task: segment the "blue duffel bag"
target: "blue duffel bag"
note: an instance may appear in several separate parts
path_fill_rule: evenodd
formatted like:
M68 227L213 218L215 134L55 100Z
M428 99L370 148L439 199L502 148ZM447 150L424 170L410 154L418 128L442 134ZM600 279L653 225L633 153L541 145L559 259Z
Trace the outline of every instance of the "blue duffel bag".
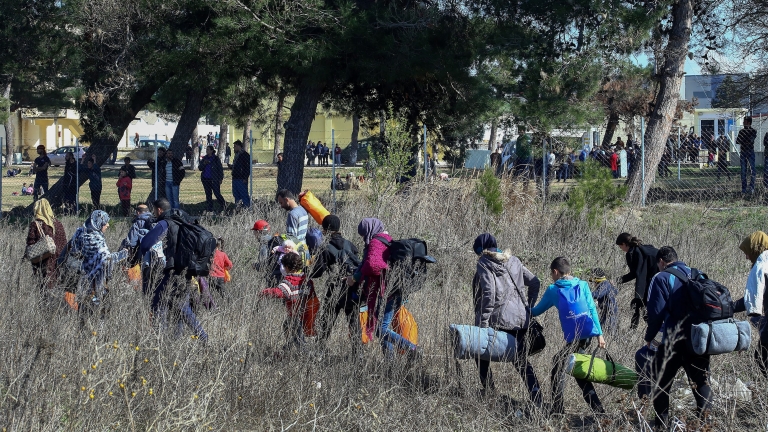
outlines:
M728 353L736 351L744 351L749 348L751 340L751 329L749 321L736 321L733 319L724 319L715 321L692 325L691 330L691 345L694 352L699 355L715 355Z
M514 336L505 332L488 328L481 328L476 326L451 324L449 328L454 350L454 358L459 359L479 359L497 362L510 362L515 360L517 355L518 342Z

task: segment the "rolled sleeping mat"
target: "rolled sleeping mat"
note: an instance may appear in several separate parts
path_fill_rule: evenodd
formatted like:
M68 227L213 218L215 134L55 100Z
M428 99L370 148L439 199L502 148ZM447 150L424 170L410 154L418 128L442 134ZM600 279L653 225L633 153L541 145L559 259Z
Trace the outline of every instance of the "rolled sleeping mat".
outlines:
M575 353L569 356L566 367L566 372L579 379L584 379L591 382L605 384L624 389L630 390L634 388L638 381L638 374L633 370L617 363L611 360L604 360L591 355Z
M503 331L469 325L461 325L453 324L448 327L454 347L454 358L459 359L480 359L495 362L510 362L516 360L518 344L514 336Z
M749 348L751 340L751 327L749 321L736 321L732 319L727 319L692 325L691 330L691 337L690 341L694 352L699 355L707 354L712 355L724 354L736 351L744 351Z
M311 191L308 191L300 197L300 204L312 217L319 225L322 225L323 219L331 213L324 207L320 201Z

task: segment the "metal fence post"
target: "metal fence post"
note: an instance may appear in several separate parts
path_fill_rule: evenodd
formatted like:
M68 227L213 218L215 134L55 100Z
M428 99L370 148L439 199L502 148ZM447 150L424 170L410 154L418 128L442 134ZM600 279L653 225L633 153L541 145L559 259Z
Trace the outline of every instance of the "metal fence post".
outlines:
M249 132L249 139L250 143L249 152L250 155L249 160L249 197L251 201L253 198L253 135L252 128Z
M3 177L0 177L0 218L3 214L2 207L3 202L2 197L3 193L3 189L2 185L3 181L2 178L5 176L1 176ZM0 137L0 151L4 154L5 152L4 145L4 137ZM3 164L3 168L4 170L4 166Z
M641 119L641 171L642 201L641 206L645 208L646 202L646 196L645 173L645 137L644 116Z
M332 159L332 181L333 187L332 189L333 205L334 215L336 212L336 190L338 186L336 179L336 171L335 150L336 146L335 141L335 129L331 129L332 153L331 152Z
M678 181L682 180L681 179L681 154L680 156L681 143L680 126L678 126L678 138L677 142L678 146L677 156L678 168Z
M427 129L426 125L423 125L423 129L424 149L424 163L425 183L429 182L428 181L428 166L427 145Z
M79 191L80 189L79 176L81 165L80 151L80 147L79 138L76 141L75 160L76 158L76 197L75 208L76 212L75 215L79 217Z
M158 181L158 147L157 140L159 135L155 134L154 149L154 187L155 192L154 194L155 202L158 198L158 190L159 186Z
M546 203L547 191L547 180L548 176L547 167L548 163L547 144L547 139L543 139L542 142L543 152L542 165L543 169L542 184L542 192L543 200L542 202L543 208Z

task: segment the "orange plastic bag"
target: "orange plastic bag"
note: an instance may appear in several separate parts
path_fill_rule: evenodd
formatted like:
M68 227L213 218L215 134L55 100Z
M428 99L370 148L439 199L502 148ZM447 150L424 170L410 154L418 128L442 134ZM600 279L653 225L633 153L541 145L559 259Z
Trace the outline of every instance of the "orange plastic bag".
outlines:
M418 345L418 326L412 314L402 305L395 314L392 325L392 329L401 336L415 345Z
M316 336L316 318L318 313L320 309L320 302L316 295L312 294L312 296L307 300L303 315L302 316L302 322L305 336Z
M70 292L65 292L64 294L64 298L65 302L69 305L70 308L76 311L79 310L79 304L77 303L75 294Z
M128 268L127 274L129 281L136 282L140 282L142 278L141 272L140 265L137 264L137 265L129 269Z
M225 269L224 272L224 282L227 283L231 282L232 279L231 275L228 270Z
M321 225L324 218L330 214L330 213L314 195L311 191L306 191L300 198L300 203L303 208L309 213L318 224Z

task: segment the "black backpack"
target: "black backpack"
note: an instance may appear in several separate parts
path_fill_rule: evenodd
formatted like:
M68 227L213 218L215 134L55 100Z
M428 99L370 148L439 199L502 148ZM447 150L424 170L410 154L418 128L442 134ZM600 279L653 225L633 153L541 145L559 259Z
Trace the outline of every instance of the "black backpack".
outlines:
M685 305L680 312L687 316L687 323L691 325L732 318L734 313L733 301L729 291L725 286L709 278L703 273L696 269L692 269L690 278L677 268L668 268L664 271L679 278L682 283L682 297Z
M175 246L174 256L174 270L179 271L186 271L187 275L196 276L208 276L212 268L214 255L217 245L217 240L210 232L195 221L191 222L181 214L176 213L171 216L169 221L177 225L178 229Z
M389 253L388 263L390 267L390 278L395 278L395 290L399 289L404 291L413 292L420 290L423 286L423 278L427 273L427 268L426 264L431 264L436 262L435 257L429 256L426 241L417 238L413 238L388 241L384 237L377 236L373 238L386 245Z

